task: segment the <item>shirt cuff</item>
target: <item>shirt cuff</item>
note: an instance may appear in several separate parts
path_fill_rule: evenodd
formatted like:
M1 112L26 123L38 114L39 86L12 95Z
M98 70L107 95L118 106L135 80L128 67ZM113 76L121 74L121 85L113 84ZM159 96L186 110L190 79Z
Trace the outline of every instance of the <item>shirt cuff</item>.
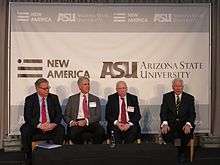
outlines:
M115 120L114 123L114 125L117 125L118 120Z
M135 125L131 122L129 122L127 123L131 126Z
M163 121L161 125L161 129L164 125L168 125L168 121Z
M37 128L39 128L40 129L42 124L40 122L37 126Z
M190 122L186 122L186 125L189 125L191 127L189 128L193 128Z
M86 123L87 127L89 124L89 120L86 118L85 117Z
M71 125L71 124L75 121L71 120L69 123L70 127Z

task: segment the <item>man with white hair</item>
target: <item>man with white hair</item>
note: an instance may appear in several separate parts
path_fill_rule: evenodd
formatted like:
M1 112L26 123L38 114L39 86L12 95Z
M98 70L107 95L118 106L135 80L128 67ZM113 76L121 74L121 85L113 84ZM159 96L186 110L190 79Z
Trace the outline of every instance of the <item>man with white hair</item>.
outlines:
M138 100L137 96L127 93L127 86L125 82L123 81L118 81L116 85L116 90L117 92L109 96L108 97L108 101L106 105L106 119L108 123L107 128L108 136L112 130L114 132L116 143L120 144L124 139L124 143L132 143L137 139L139 134L140 134L140 128L139 121L141 117Z
M161 107L160 115L161 121L161 130L162 136L165 142L168 143L174 143L174 139L180 138L181 142L181 145L182 146L178 147L178 161L181 162L185 162L186 158L185 157L185 152L187 144L192 137L195 126L194 123L196 117L195 108L194 97L191 95L185 92L183 92L183 86L184 88L183 80L179 78L177 78L172 81L172 87L173 91L170 92L163 95L163 99Z

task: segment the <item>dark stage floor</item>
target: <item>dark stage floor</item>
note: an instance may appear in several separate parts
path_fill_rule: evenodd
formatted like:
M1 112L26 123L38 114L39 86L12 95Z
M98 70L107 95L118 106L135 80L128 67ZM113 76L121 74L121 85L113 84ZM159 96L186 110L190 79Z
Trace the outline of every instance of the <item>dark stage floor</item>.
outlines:
M194 159L192 163L186 163L186 165L220 165L220 148L203 148L199 147L195 149L195 155ZM0 164L3 165L25 165L24 162L24 154L21 152L5 152L2 150L0 150ZM162 161L161 164L163 164ZM147 162L143 163L144 164ZM74 165L74 162L73 163Z

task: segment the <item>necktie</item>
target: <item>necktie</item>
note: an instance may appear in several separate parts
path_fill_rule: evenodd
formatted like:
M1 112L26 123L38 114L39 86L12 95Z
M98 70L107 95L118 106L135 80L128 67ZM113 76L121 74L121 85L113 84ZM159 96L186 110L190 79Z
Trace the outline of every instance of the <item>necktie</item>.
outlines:
M45 97L42 97L42 102L41 109L42 107L41 111L42 123L43 124L47 122L46 113L46 108L45 101Z
M121 107L121 123L126 124L127 123L126 114L125 103L124 98L121 98L122 102Z
M83 95L84 99L83 97L83 107L84 117L88 119L90 116L88 107L86 95Z
M179 95L177 95L177 99L176 103L177 115L180 107L180 99Z

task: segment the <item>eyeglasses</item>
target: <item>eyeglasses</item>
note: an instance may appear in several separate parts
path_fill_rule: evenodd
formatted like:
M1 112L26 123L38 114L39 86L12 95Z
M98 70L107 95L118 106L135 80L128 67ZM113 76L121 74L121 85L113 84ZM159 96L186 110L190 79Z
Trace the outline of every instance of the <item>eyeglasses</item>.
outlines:
M48 90L52 87L49 86L44 88L42 87L37 87L40 89L44 90Z

